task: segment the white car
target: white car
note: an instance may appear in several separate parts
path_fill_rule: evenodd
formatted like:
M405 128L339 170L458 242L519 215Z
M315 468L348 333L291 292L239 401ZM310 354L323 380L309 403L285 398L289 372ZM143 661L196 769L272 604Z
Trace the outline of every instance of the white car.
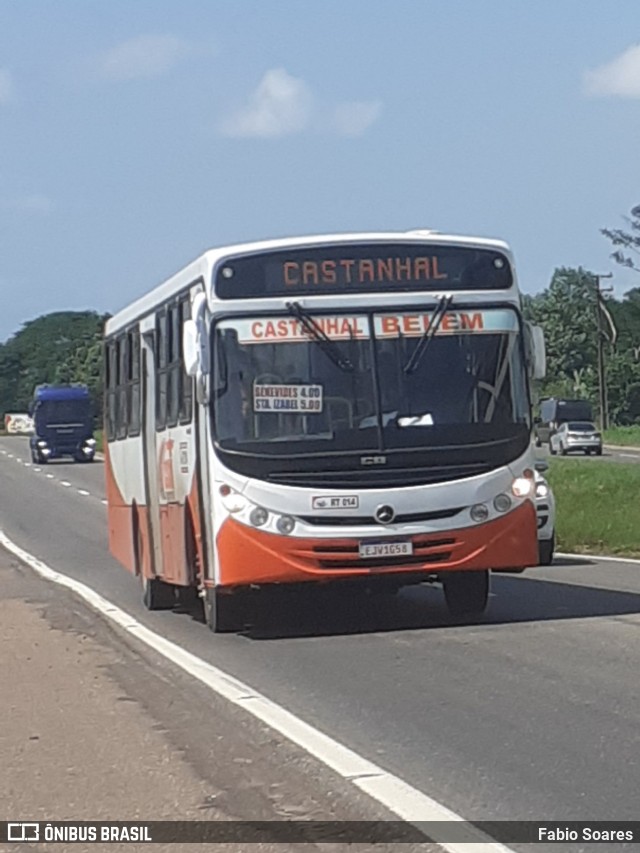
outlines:
M550 453L554 455L559 454L566 455L570 452L579 451L587 455L595 454L601 456L603 448L601 433L597 429L593 423L580 421L563 422L550 437L549 441Z
M550 565L553 559L555 547L555 524L556 508L554 495L548 482L542 475L541 471L546 471L548 467L547 463L539 461L535 467L536 508L537 514L539 551L539 565Z

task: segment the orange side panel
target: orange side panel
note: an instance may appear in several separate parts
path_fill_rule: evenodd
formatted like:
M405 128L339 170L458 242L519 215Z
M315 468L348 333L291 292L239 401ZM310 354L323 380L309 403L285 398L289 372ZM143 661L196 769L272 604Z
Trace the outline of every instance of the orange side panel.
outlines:
M537 565L538 555L536 514L532 503L526 502L514 510L487 523L457 530L408 536L395 534L396 538L413 540L413 554L411 558L395 558L399 561L373 568L358 557L358 539L304 539L271 534L239 523L232 518L227 518L222 525L217 538L217 544L221 586L230 586L267 583L290 583L360 577L390 572L424 572L429 574L453 570L521 568ZM382 528L379 533L370 535L368 539L382 539L391 534Z
M177 503L172 503L160 506L160 521L164 572L163 579L174 584L186 585L190 583L186 561L185 538L185 506Z
M132 530L132 513L131 506L126 504L116 482L111 466L108 442L104 448L105 458L104 464L106 493L108 505L109 549L114 557L131 572L135 572L135 563Z
M193 525L193 529L198 558L198 565L204 573L205 561L202 526L201 523L200 504L197 475L198 474L194 473L191 490L187 498L187 510L190 514Z

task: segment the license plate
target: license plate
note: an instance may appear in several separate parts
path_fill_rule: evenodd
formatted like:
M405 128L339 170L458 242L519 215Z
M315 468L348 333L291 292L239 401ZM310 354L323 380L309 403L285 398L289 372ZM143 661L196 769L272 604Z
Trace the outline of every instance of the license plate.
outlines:
M359 556L363 559L372 558L404 556L413 554L413 547L411 541L382 541L378 542L361 542L359 545Z

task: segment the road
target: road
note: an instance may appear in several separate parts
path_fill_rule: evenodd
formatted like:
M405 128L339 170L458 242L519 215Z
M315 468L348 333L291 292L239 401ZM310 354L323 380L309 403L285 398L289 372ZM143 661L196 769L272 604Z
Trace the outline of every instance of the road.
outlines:
M37 470L29 464L24 439L0 439L1 529L18 544L52 566L89 585L149 627L247 683L313 725L465 817L474 820L632 820L637 818L640 714L637 674L640 664L640 565L586 559L560 560L551 568L530 570L524 576L494 577L489 613L475 622L451 622L438 589L414 588L394 598L296 603L296 611L281 611L246 635L213 635L190 614L145 612L136 581L108 555L102 465L53 464Z
M557 456L551 458L547 444L540 448L536 448L537 455L541 458L547 459L552 458L561 459L565 458L574 459L579 459L596 462L605 461L623 463L636 463L640 462L640 450L632 447L604 447L602 456L589 456L579 453L572 453L565 457Z

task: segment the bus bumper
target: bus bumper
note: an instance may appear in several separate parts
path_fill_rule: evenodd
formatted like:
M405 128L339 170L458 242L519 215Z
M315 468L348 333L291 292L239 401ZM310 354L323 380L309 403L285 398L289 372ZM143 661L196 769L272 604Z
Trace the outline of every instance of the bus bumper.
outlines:
M535 508L531 502L525 502L512 511L489 522L455 530L406 535L401 531L382 528L363 536L347 538L301 538L268 533L240 523L230 517L223 522L217 537L217 557L219 572L219 586L230 587L282 583L318 582L394 575L424 573L425 577L452 571L487 570L521 570L538 564L537 522ZM412 541L412 556L386 558L382 565L380 560L369 562L359 557L359 542L366 540L380 541L388 538Z

